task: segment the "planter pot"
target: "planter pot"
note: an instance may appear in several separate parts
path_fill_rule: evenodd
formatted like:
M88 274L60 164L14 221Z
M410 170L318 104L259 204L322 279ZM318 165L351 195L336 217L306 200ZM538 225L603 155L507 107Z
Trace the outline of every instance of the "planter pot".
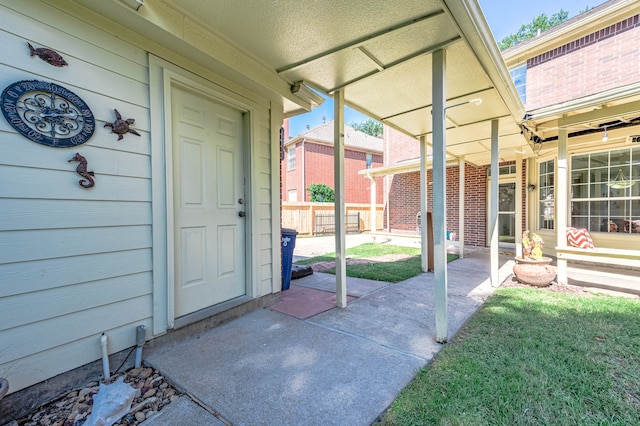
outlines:
M552 259L547 257L535 260L531 259L525 259L516 257L515 259L516 263L513 268L513 272L519 282L530 285L541 287L547 287L556 278L556 268L550 265Z

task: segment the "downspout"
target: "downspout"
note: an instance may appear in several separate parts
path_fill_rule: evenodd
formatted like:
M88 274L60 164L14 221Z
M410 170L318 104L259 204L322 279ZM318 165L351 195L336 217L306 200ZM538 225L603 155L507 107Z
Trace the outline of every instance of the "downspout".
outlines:
M107 335L103 332L100 340L102 356L103 370L104 381L108 380L110 377L110 373L108 353L107 346Z
M137 368L141 366L142 358L142 349L146 339L146 329L144 325L139 325L136 329L136 350L134 367Z

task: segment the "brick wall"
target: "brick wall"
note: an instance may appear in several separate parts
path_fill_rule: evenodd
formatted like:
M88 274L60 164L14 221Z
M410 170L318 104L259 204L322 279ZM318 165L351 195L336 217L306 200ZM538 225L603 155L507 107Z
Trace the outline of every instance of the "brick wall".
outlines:
M385 207L385 225L391 232L417 234L416 216L420 209L420 172L413 172L393 176L390 184L389 202ZM466 163L465 170L466 187L465 192L465 244L476 246L486 246L487 211L487 169L491 166L476 167ZM447 229L454 232L459 233L458 221L459 217L459 167L447 167L446 189L447 209ZM427 181L429 186L428 195L427 210L433 212L432 171L427 172ZM523 161L523 178L521 185L524 197L526 182L526 163ZM523 230L525 225L525 206L522 204ZM389 227L386 222L386 211L389 207ZM501 166L515 163L500 163Z
M391 165L406 160L420 158L420 152L419 141L400 132L388 126L384 126L383 131L383 139L385 148L388 144L388 154L384 165Z
M305 171L306 177L305 182L306 188L313 184L325 184L335 190L334 181L334 167L333 146L305 142ZM299 197L299 201L311 201L307 191L304 199ZM345 188L348 181L345 173Z
M640 81L640 50L637 45L640 40L640 14L532 58L527 61L526 109L530 111L546 106L568 101ZM622 72L611 72L618 69Z
M288 152L285 153L285 158L282 163L283 171L283 183L282 199L287 200L287 191L297 189L298 201L310 201L307 189L312 184L324 184L334 189L334 151L333 146L304 141L296 144L296 169L287 171ZM345 164L344 168L345 178L345 203L370 203L370 180L357 172L366 168L366 153L345 148ZM381 204L383 197L383 178L376 178L376 201ZM372 154L372 168L382 167L383 158L382 154ZM302 172L303 168L305 173L304 188L302 188ZM303 157L305 164L302 168Z
M385 228L388 228L391 232L410 233L416 233L416 216L420 208L420 172L410 173L398 174L390 177L390 187L388 204L385 207ZM388 216L389 224L386 223L387 216L386 211L387 207L389 209ZM428 176L431 176L430 171Z
M296 167L290 170L288 168L289 150L291 146L285 148L285 154L284 159L281 163L283 172L282 196L282 200L288 200L288 191L293 190L297 190L297 201L303 201L304 192L302 189L302 169L303 171L302 162L303 158L302 153L302 143L295 143L296 161Z

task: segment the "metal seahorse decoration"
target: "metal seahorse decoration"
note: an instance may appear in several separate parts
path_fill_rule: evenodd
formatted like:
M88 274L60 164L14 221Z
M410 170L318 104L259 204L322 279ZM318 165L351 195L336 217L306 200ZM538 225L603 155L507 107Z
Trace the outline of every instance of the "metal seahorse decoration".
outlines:
M71 162L79 162L76 171L79 175L83 177L84 179L79 180L79 184L84 188L92 188L95 184L93 177L95 173L91 171L87 171L87 161L84 156L83 156L78 153L76 153L74 157L68 161Z
M30 56L38 56L39 58L53 66L60 67L68 65L68 64L61 55L54 50L42 47L34 48L28 41L27 43L30 50Z

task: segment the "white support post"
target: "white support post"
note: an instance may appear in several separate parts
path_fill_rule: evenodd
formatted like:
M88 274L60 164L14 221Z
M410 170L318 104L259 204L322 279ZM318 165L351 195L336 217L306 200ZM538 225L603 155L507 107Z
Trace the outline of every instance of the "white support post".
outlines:
M498 273L499 267L498 215L499 174L499 167L498 160L499 156L498 127L498 119L491 120L491 184L490 191L491 195L490 200L490 224L489 228L490 236L490 279L492 287L496 287L500 286Z
M516 154L516 181L515 204L516 209L515 214L515 229L516 257L522 257L522 235L523 231L522 226L522 217L523 219L522 210L523 197L522 186L523 173L522 166L522 153L518 151Z
M435 316L436 324L436 341L440 343L448 342L447 258L445 233L446 219L446 124L445 120L446 96L446 55L444 50L435 50L432 56L432 97L433 165L432 169L433 181L433 190L434 264Z
M345 219L346 215L345 196L344 160L345 156L344 151L344 94L342 90L339 90L334 93L334 169L335 213L335 238L336 260L336 305L340 308L347 308L346 281L346 260Z
M427 154L427 150L426 137L421 135L420 140L420 193L421 233L421 268L423 272L428 272L429 240L427 225L427 203L428 197L427 174L426 162Z
M464 213L465 203L465 172L466 162L463 156L459 160L459 224L458 226L459 258L464 258L464 245L465 241L464 237L465 227L465 217Z
M370 181L370 233L373 234L377 231L377 212L376 203L377 193L376 195L377 188L376 184L375 177L370 174L366 174Z
M556 246L562 248L567 247L566 230L567 226L568 180L567 153L567 131L560 120L558 134L558 152L556 189L555 194L555 227L557 240ZM568 279L567 260L558 258L557 261L557 280L559 284L567 284Z

